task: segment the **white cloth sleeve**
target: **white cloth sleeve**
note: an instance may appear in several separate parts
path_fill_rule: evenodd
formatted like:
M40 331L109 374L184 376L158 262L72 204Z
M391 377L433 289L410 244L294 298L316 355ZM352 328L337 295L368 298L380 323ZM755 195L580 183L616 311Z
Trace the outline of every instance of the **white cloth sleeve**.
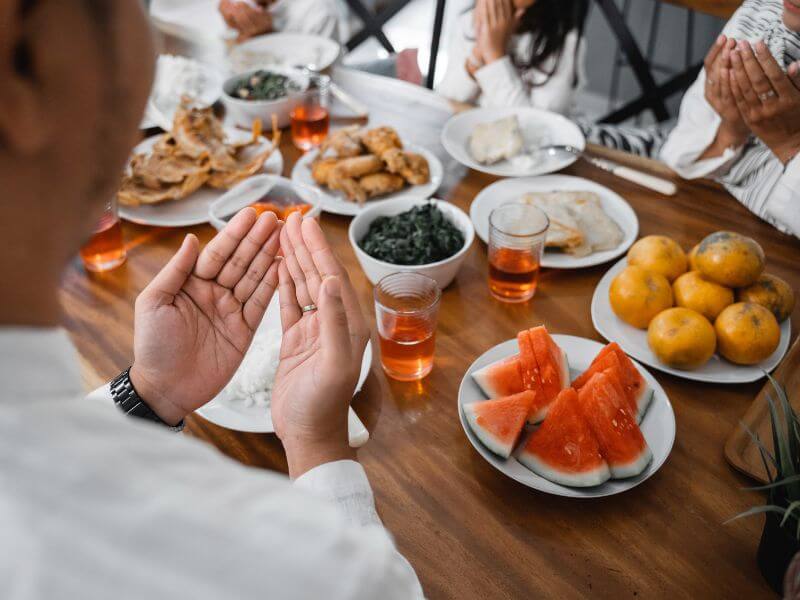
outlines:
M512 106L530 106L565 114L570 112L576 88L576 78L580 80L580 70L575 63L581 64L583 59L584 45L576 32L572 31L567 36L555 70L542 85L533 85L523 80L518 69L507 55L481 68L474 75L481 89L482 97L481 105L503 107ZM575 51L580 40L580 47Z
M89 393L86 397L88 399L94 401L113 403L113 399L111 395L110 386L110 382L109 382Z
M452 100L467 103L474 103L480 91L477 82L470 76L465 67L466 61L471 54L473 43L468 38L468 32L467 28L471 29L471 12L459 18L456 27L451 36L447 56L448 64L443 78L435 90L439 93Z
M726 173L741 156L742 148L726 148L721 156L699 160L700 156L715 140L721 121L719 116L705 98L705 71L701 71L700 75L685 94L681 104L678 122L670 134L661 151L661 160L685 179L692 179L716 176Z
M779 223L796 236L800 238L800 155L796 155L786 166L784 173L775 185L764 207L765 213Z

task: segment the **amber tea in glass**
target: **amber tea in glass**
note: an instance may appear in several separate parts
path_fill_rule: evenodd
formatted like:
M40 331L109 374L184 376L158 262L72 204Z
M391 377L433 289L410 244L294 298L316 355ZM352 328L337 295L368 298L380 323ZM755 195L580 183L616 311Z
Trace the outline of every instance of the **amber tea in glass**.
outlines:
M435 280L421 274L410 272L401 272L386 276L377 285L374 292L377 322L383 369L389 377L402 381L415 381L428 375L432 371L435 346L435 335L441 292Z
M533 206L521 203L511 203L499 207L492 211L489 218L490 224L488 252L489 264L489 287L493 297L505 302L524 302L531 299L535 294L549 220L543 211Z
M117 210L116 200L114 199L107 204L104 212L99 220L91 237L81 248L80 253L85 268L90 271L99 272L110 270L122 265L126 259L126 251L124 245L121 225Z
M290 114L291 122L291 131L293 143L304 152L320 146L327 136L330 124L328 91L331 79L323 75L310 76L310 85L308 89L296 97L296 103Z

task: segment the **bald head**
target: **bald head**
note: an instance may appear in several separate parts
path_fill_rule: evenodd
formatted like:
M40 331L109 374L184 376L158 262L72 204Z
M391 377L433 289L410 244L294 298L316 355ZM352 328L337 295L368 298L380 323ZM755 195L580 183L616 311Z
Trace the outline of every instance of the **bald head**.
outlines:
M113 191L125 160L138 135L137 129L152 78L153 56L149 28L139 0L0 0L0 131L0 236L12 249L11 255L0 253L0 279L14 278L22 296L34 278L56 285L62 269L92 229L94 220ZM3 296L0 305L9 303ZM30 271L22 267L30 262Z

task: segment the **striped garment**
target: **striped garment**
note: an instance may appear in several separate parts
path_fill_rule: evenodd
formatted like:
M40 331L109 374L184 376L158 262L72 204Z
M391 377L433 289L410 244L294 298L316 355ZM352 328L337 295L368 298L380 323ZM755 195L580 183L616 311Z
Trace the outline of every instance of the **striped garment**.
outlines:
M742 148L728 148L721 157L698 160L703 151L713 142L721 120L704 97L705 71L700 74L683 98L677 123L671 127L664 124L647 129L601 125L583 127L589 141L647 156L658 156L685 179L710 177L721 183L731 194L751 211L784 232L800 237L800 156L784 166L764 143L753 135ZM763 39L783 69L800 58L800 34L786 28L782 20L783 0L746 0L725 27L724 32L728 37L753 42Z

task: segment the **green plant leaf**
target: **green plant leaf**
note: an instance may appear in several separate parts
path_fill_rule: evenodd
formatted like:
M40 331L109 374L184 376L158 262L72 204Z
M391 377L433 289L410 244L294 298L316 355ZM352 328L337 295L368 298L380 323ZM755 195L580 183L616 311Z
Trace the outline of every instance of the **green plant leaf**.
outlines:
M723 522L723 524L727 524L738 519L768 512L772 512L783 515L787 509L776 505L764 505L751 508Z

